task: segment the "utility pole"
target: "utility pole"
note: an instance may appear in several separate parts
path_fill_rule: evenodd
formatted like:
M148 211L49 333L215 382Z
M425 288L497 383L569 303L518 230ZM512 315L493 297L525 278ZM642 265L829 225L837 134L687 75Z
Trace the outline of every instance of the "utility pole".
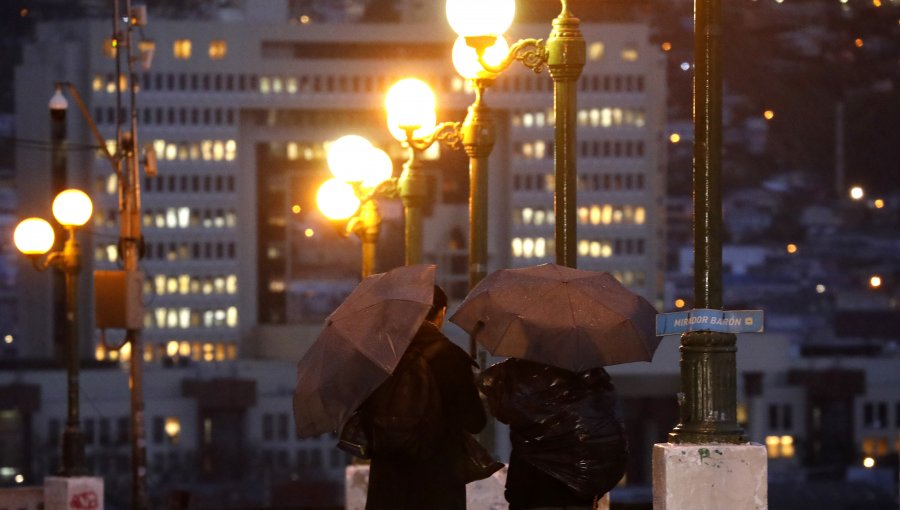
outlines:
M138 61L147 69L152 58L153 48L139 48L138 52L133 51L133 28L146 26L147 15L145 6L132 6L131 0L125 0L126 19L121 18L120 6L121 0L113 0L112 39L116 54L116 150L112 154L76 88L70 83L64 84L87 122L92 133L117 177L118 186L119 238L119 256L123 263L123 270L94 271L96 325L100 331L100 341L110 349L122 349L127 343L130 348L129 379L130 396L132 467L132 510L147 510L146 455L144 423L143 378L142 367L144 351L141 339L143 324L143 274L138 266L142 247L138 133L137 126L138 113L136 105L137 83L133 64ZM124 339L112 348L106 343L106 328L126 330ZM121 114L122 110L123 80L128 89L129 114L127 128ZM146 175L155 176L155 157L148 148ZM126 75L122 73L123 49Z

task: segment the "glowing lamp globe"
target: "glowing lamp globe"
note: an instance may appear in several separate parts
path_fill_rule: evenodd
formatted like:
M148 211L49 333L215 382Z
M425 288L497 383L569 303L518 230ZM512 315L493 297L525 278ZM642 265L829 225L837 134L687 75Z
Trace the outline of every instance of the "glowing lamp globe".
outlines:
M92 203L87 194L80 190L76 189L67 189L58 194L54 200L52 206L52 212L57 221L64 226L71 227L78 227L84 225L90 219L92 212Z
M500 35L507 31L513 20L515 13L515 0L447 0L446 7L447 19L452 29L459 35L464 37L475 36Z
M333 175L338 179L345 182L361 182L364 178L365 172L366 156L373 148L369 140L357 135L346 135L336 140L330 144L327 155L328 166Z
M52 227L47 221L41 218L32 217L24 220L18 224L14 231L14 244L24 255L40 255L48 252L53 246L55 239L55 235Z
M350 217L358 210L360 203L351 185L335 178L327 181L321 185L317 193L316 201L321 212L328 218L334 220L342 220Z
M475 48L471 47L466 43L465 38L461 36L457 38L452 49L452 57L453 63L459 75L466 79L487 78L496 76L496 74L485 70L479 61L477 53ZM483 58L486 64L494 67L499 66L506 57L510 48L504 36L499 36L492 46L488 47L484 54Z
M435 97L429 86L423 81L413 78L406 78L395 83L388 92L385 102L388 128L394 138L400 141L406 141L406 132L404 128L414 129L413 137L417 138L426 137L436 124Z
M391 177L393 173L393 162L388 154L384 151L373 146L366 157L366 171L362 182L363 186L374 188Z

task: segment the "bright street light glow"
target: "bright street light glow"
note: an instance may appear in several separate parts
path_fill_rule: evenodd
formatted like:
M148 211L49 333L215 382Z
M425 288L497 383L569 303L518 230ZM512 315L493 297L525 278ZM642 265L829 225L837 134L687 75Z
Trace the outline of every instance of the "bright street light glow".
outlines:
M868 469L870 469L874 467L875 466L875 462L874 458L870 457L866 457L863 461L863 466Z
M787 253L792 254L796 253L798 250L797 244L789 243L786 247L786 249Z
M684 307L686 303L684 299L679 298L674 301L675 308L682 308Z
M817 293L821 294L825 292L827 290L826 289L825 285L821 284L817 284L815 288Z
M371 143L366 139L357 135L346 135L336 140L329 145L327 152L327 163L332 174L338 179L345 182L360 182L364 179L365 169L364 155L373 149Z
M364 187L374 188L383 182L391 178L393 171L393 162L388 154L383 150L373 147L368 152L365 156L366 161L364 163L366 170L363 177L362 183Z
M446 7L446 15L451 28L460 36L470 36L501 35L510 27L515 15L515 0L447 0Z
M864 196L864 191L862 187L858 186L855 186L850 189L850 197L855 200L859 200L863 198Z
M768 109L764 111L763 115L766 120L770 120L774 118L775 114L774 110Z
M335 179L330 179L320 186L316 196L317 205L322 213L328 218L334 220L341 220L351 217L359 208L360 202L351 186L345 182Z
M682 71L686 71L690 70L691 66L692 65L688 62L682 62L680 65L680 67Z
M477 51L472 47L468 46L463 37L458 37L452 49L452 60L455 68L460 76L467 79L471 79L496 76L495 74L485 70L478 59ZM494 67L499 66L506 57L509 51L508 43L504 37L500 35L494 43L494 44L486 49L483 59L489 65Z
M79 227L83 225L90 219L92 212L92 202L86 193L77 189L67 189L58 194L54 200L52 206L53 215L59 223L65 226Z
M872 275L869 280L869 283L870 287L875 288L879 288L882 284L882 279L880 276L876 275Z
M884 207L885 203L883 199L875 199L873 203L874 207L878 209L880 209Z
M17 225L14 232L14 243L19 250L26 255L40 255L48 252L53 246L55 239L55 235L52 227L47 221L41 218L32 217L24 220Z
M426 83L416 78L406 78L395 83L388 92L385 100L388 128L394 138L400 141L406 141L406 132L404 128L416 129L413 134L414 138L421 138L428 135L436 124L436 103L434 93Z
M674 144L680 142L681 138L679 134L677 133L672 133L669 138L670 142Z
M306 228L304 232L305 237L310 238L314 236L315 234L314 230L311 228Z

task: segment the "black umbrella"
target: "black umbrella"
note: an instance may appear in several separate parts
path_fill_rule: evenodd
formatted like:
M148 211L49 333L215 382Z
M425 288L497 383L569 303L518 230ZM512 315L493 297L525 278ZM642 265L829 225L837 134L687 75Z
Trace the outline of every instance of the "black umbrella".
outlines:
M472 335L494 355L526 359L578 372L591 368L651 359L662 338L655 336L655 309L647 300L629 290L608 273L580 270L552 264L544 264L525 268L500 270L489 275L472 290L450 320Z
M416 265L400 267L390 271L373 275L363 280L336 310L326 319L324 329L297 366L297 383L293 399L293 408L297 432L302 437L310 437L340 429L349 417L368 396L392 373L432 305L435 265Z

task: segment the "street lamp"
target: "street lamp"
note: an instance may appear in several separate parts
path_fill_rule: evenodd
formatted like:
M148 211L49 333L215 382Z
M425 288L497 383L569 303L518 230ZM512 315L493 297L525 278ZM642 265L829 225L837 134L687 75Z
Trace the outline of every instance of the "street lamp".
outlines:
M335 177L322 184L317 193L317 204L321 212L328 218L334 220L346 220L345 233L355 233L360 239L362 244L362 266L361 277L365 278L374 273L375 266L376 244L380 232L381 218L376 199L384 197L393 197L396 193L395 184L391 177L393 170L393 164L389 156L362 137L354 135L347 135L335 141L329 148L327 159L329 168Z
M580 22L568 9L567 0L561 0L562 11L552 23L553 28L546 42L538 39L523 39L511 45L505 57L498 63L490 62L487 56L488 51L508 28L514 16L516 0L447 0L446 9L448 20L452 28L476 53L483 68L498 75L516 59L537 73L547 66L554 83L554 109L556 117L554 162L555 168L556 262L573 268L576 264L576 147L577 81L585 65L586 45L580 29Z
M87 471L85 462L84 435L80 428L79 411L79 375L77 309L77 280L81 265L79 245L75 237L75 229L84 225L90 218L92 211L92 201L82 190L68 189L61 192L53 201L52 210L55 219L67 230L67 238L61 251L50 251L56 241L53 229L47 221L40 218L28 218L19 223L14 232L14 243L21 252L29 257L37 270L43 271L52 266L62 271L65 276L65 325L67 384L67 421L62 437L62 463L60 475L69 477L86 475Z
M392 135L409 149L409 155L397 184L399 195L403 204L405 216L405 265L421 264L422 222L424 203L427 193L427 182L421 168L421 153L437 141L442 141L452 148L458 147L460 143L459 123L447 122L436 125L435 100L433 92L423 81L412 78L406 78L393 85L386 96L387 124Z

